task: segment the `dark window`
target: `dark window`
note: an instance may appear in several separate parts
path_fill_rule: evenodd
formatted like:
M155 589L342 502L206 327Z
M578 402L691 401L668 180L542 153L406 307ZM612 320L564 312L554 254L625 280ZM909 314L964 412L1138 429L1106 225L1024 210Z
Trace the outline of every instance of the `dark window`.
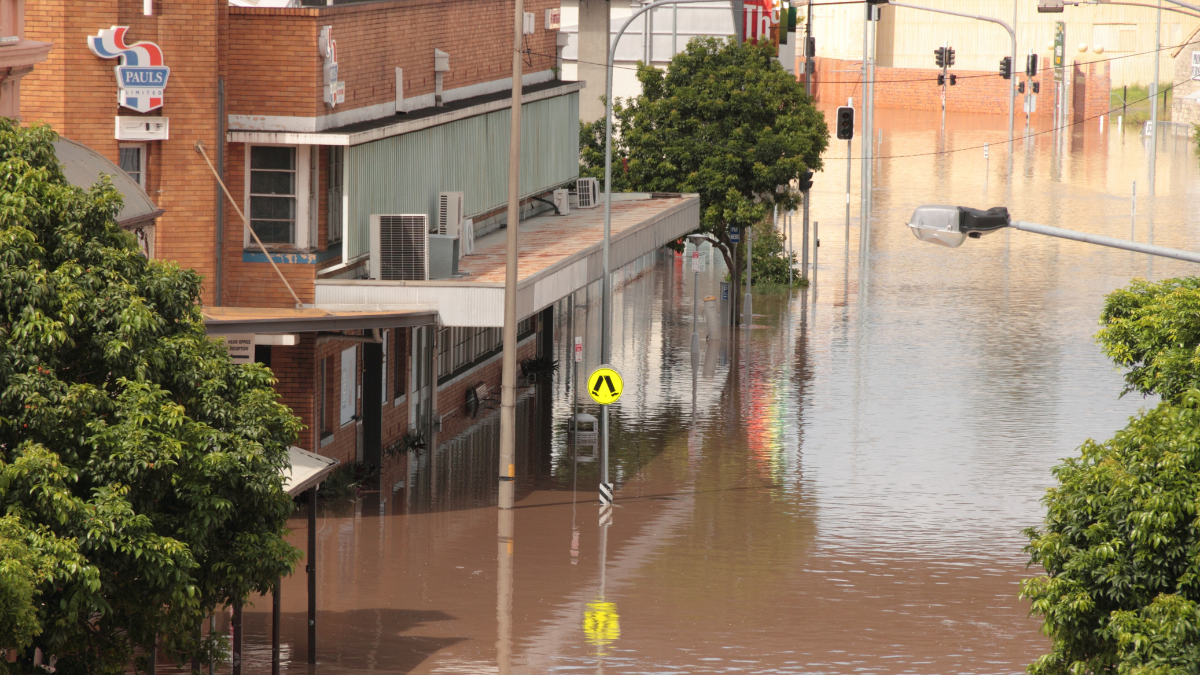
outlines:
M143 178L144 147L140 146L124 146L119 148L119 162L120 168L132 178L135 182L144 187L145 185Z
M250 152L250 224L264 243L295 244L296 198L296 151L295 147L253 146Z

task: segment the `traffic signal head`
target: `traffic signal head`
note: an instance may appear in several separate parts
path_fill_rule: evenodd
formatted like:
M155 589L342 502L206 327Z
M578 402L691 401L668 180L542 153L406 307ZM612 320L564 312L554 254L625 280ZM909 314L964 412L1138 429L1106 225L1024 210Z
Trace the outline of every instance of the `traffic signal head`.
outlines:
M947 54L947 65L952 67L955 63L955 51L953 48L949 48Z
M939 86L944 86L945 84L945 75L941 73L940 72L937 76L938 87Z
M949 78L949 82L950 86L955 86L956 84L956 75L950 73Z
M837 109L836 114L836 138L840 140L849 140L853 138L854 132L854 108L846 106L842 106Z
M1033 82L1032 85L1032 93L1037 94L1039 93L1040 89L1040 82Z
M940 47L935 50L935 60L937 67L942 68L945 66L945 52L944 48Z
M1034 53L1028 55L1027 62L1026 73L1028 77L1034 77L1037 75L1038 67L1038 54Z
M1011 79L1011 57L1007 56L1000 60L1000 64L999 73L1002 78L1007 79Z
M1025 93L1025 82L1021 81L1017 83L1017 92L1022 94Z
M809 170L801 173L799 179L799 184L801 191L807 191L811 189L813 185L813 171Z

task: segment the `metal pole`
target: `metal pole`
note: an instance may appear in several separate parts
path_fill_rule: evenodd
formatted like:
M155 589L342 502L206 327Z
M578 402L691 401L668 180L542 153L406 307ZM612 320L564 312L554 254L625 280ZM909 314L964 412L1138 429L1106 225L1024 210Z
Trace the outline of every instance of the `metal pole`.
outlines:
M811 58L808 47L812 33L812 0L808 0L808 7L806 17L805 41L803 46L805 57L805 88L806 94L811 100L811 83L812 69Z
M1151 109L1150 140L1150 151L1148 159L1149 179L1148 183L1150 195L1155 195L1157 140L1158 105L1158 94L1159 72L1161 57L1161 30L1162 0L1158 0L1156 14L1156 21L1155 44L1153 76L1150 86Z
M1009 226L1014 229L1091 244L1148 254L1154 256L1165 257L1189 262L1200 263L1200 253L1186 251L1087 233L1022 221L1012 221Z
M316 664L317 631L316 626L317 600L316 589L317 584L316 573L317 569L316 558L317 543L316 532L317 486L313 486L307 491L308 515L307 558L306 562L308 601L308 664Z
M846 238L847 246L849 241L850 223L850 204L851 188L852 166L852 139L847 139L847 170L846 193L845 199L846 205L846 215L845 220ZM853 109L853 97L849 97L847 105Z
M788 247L788 261L789 283L789 288L793 287L793 269L794 251L792 233L792 221L793 211L789 211L786 215Z
M699 348L698 325L698 317L699 279L698 280L699 271L693 258L694 285L693 290L693 330L691 342L691 351L698 354ZM697 252L699 247L696 246Z
M518 276L518 234L520 218L519 186L520 170L522 83L523 0L514 0L514 42L512 54L512 86L506 238L506 263L502 363L502 389L501 393L498 507L502 509L513 509L515 492L515 389L516 385L517 317L516 303Z
M279 675L280 671L280 648L281 644L280 635L281 593L281 580L278 576L272 591L272 648L271 671L272 675Z
M748 330L752 324L752 255L753 225L746 227L746 291L744 295L744 322Z
M242 671L243 630L242 623L242 601L235 601L233 608L233 615L231 620L233 636L231 671L232 675L241 675Z
M809 190L803 190L802 194L802 265L801 270L802 274L802 278L808 278L810 241L809 238Z
M1131 240L1135 239L1136 215L1136 201L1137 197L1136 186L1136 181L1133 181L1132 189L1131 212L1131 231L1130 238Z
M678 5L672 5L672 52L671 50L672 57L678 53L677 44L677 39Z
M860 258L862 254L862 248L865 243L865 232L868 215L867 195L869 191L867 169L870 159L870 150L868 122L868 113L869 99L867 90L868 72L869 46L868 42L871 10L871 5L867 3L864 23L863 42L862 74L863 88L863 108L860 116L861 130L868 141L863 143L863 153L861 158L860 177Z
M499 675L509 675L511 671L512 649L512 610L513 588L514 526L514 512L510 509L505 509L498 512L498 543L497 618L497 662Z
M942 126L943 133L945 129L946 101L948 93L948 80L947 76L949 56L948 55L949 42L945 39L943 47L943 51L942 92L941 108L942 116L941 120Z

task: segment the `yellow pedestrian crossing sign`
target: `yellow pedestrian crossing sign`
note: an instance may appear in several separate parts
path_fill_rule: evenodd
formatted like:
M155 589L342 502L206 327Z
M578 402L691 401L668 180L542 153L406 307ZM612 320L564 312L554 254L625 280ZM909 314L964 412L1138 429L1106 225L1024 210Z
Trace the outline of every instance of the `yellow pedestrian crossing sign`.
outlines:
M623 391L623 381L621 376L615 368L607 365L602 365L592 372L588 379L587 386L589 394L593 400L602 405L609 405L616 402L621 396Z

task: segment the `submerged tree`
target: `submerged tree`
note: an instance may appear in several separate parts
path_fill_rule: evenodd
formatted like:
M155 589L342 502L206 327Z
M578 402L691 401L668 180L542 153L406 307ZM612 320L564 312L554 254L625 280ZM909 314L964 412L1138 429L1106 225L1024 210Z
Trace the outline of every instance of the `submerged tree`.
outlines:
M63 673L117 673L156 643L183 658L197 652L200 621L216 607L243 601L252 592L268 592L277 577L290 572L300 554L283 539L293 504L282 488L280 473L300 424L273 392L271 372L258 365L234 365L221 345L207 338L199 308L201 277L172 264L144 259L133 238L114 223L121 198L107 181L86 192L67 183L53 153L54 133L45 127L21 128L12 120L0 119L0 516L0 648L17 652L18 663L0 665L19 672L32 670L35 647Z
M765 42L757 45L713 38L697 38L672 59L665 72L642 64L638 72L642 95L614 105L613 187L650 192L692 192L700 194L701 224L698 232L708 235L721 252L736 284L743 278L745 235L752 227L769 219L777 205L781 211L796 207L799 195L786 187L804 171L822 169L821 157L828 144L828 130L822 113L813 106L802 85L777 60L775 47ZM604 176L603 120L581 128L583 175ZM729 228L741 228L742 243L731 242Z

